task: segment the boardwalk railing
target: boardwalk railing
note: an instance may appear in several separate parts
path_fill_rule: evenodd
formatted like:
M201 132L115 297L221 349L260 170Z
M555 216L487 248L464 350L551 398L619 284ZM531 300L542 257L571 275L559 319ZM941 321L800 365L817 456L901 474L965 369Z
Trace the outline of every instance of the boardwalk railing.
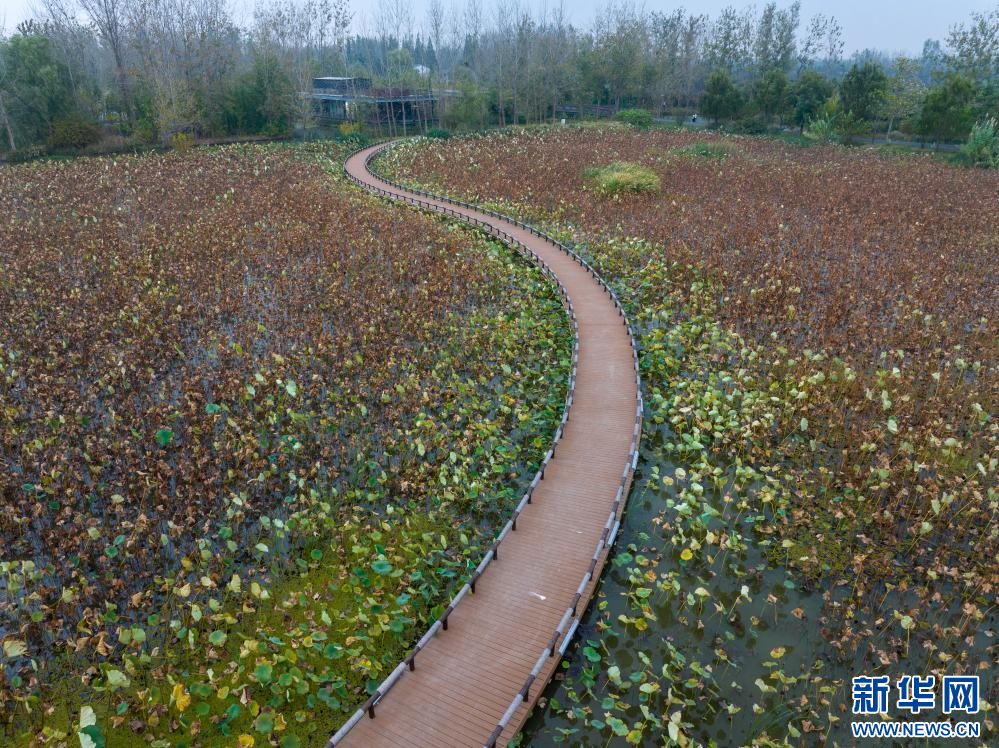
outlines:
M510 532L516 531L518 518L532 499L535 489L544 478L545 470L555 455L570 416L575 388L579 354L579 328L571 298L558 277L538 254L505 231L472 215L404 194L395 193L362 181L347 171L346 163L365 148L351 154L344 162L344 175L361 187L386 198L459 219L498 239L528 258L556 287L573 328L572 364L562 419L555 433L552 444L524 495L505 525L470 577L454 596L441 616L432 623L413 649L379 685L364 704L356 710L327 743L327 748L335 747L366 714L373 719L376 715L375 708L407 670L416 670L416 656L439 631L448 629L448 617L467 594L475 594L476 583L491 563L498 562L500 545ZM560 621L522 686L484 744L485 748L493 748L521 704L529 701L531 689L549 658L564 654L580 621L578 607L588 585L594 581L600 559L614 544L620 525L620 518L637 461L642 428L643 404L636 341L624 308L615 292L580 255L548 234L515 218L484 207L402 184L373 172L368 166L373 157L393 144L389 143L366 156L364 167L381 181L397 189L493 217L514 224L558 248L586 270L611 298L628 333L631 345L637 393L634 428L627 461L610 511L590 563Z

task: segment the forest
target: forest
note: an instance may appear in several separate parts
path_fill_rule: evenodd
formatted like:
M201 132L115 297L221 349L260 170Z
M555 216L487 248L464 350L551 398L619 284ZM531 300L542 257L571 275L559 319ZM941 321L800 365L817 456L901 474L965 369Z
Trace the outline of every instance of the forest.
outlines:
M48 153L101 152L234 136L279 136L316 134L318 127L312 102L304 96L317 76L359 76L389 91L430 90L438 95L437 124L448 131L614 114L638 108L655 118L692 119L748 133L811 128L820 137L848 142L863 136L935 143L964 142L974 131L978 164L991 163L999 98L999 52L996 47L999 11L976 13L925 44L918 56L907 57L869 49L845 55L841 25L831 14L803 18L799 5L728 8L713 17L686 10L646 11L628 3L610 2L587 29L573 24L562 4L541 11L507 0L488 5L472 0L447 7L433 0L420 18L406 0L382 0L363 17L344 0L285 0L257 5L248 21L238 20L224 0L41 0L36 17L0 34L0 149L6 158L28 158Z

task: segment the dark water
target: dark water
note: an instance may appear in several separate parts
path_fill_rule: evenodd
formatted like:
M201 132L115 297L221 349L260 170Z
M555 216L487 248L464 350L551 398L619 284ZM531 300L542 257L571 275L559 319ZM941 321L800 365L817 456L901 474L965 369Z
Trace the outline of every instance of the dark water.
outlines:
M705 522L713 533L740 532L745 547L716 554L713 562L693 560L688 565L676 556L660 524L677 520L678 492L687 483L677 476L677 467L691 474L693 465L673 461L663 446L673 438L666 426L650 435L647 428L638 471L614 558L562 664L566 666L549 685L523 731L522 745L543 746L562 744L587 746L626 745L626 738L613 734L604 723L611 713L631 727L645 721L641 735L630 742L641 745L664 745L668 725L652 722L647 715L663 721L679 710L683 733L696 744L725 746L786 739L793 745L856 745L850 730L850 677L873 673L864 660L865 647L842 653L827 641L829 617L849 595L848 579L825 584L826 590L808 588L766 550L767 534L753 528L768 522L751 499L759 486L744 486L741 492L752 509L738 511L732 498L736 467L724 468L704 497L718 511ZM656 589L648 599L655 618L644 632L618 621L618 615L638 615L628 596L636 590L635 574L651 571L679 583L680 593L666 593L645 579L639 584ZM608 670L617 665L622 680L644 671L641 682L658 682L661 690L643 695L635 684L623 693L609 682ZM976 655L988 654L991 635L970 646ZM928 658L914 652L905 666L925 669ZM656 466L660 475L674 477L672 487L650 478ZM983 691L994 678L995 669L982 675ZM593 663L583 648L600 653L600 662ZM584 718L600 720L597 726L587 724ZM902 671L892 669L892 684ZM617 706L607 697L617 694ZM921 719L941 719L938 713ZM601 634L600 624L612 627Z

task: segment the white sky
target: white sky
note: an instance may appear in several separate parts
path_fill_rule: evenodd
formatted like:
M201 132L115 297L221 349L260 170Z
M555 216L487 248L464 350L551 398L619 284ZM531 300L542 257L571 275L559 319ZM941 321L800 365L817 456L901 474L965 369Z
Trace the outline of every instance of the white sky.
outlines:
M846 54L866 48L876 48L891 52L918 54L926 38L943 39L951 25L967 20L973 11L986 11L999 8L999 0L807 0L801 0L803 22L816 13L836 16L843 27ZM690 0L686 2L665 2L661 0L646 0L636 4L649 10L668 10L682 5L692 12L715 14L729 4L741 8L752 3L745 0ZM0 0L0 26L9 32L19 22L32 16L31 7L37 0ZM606 5L606 0L563 0L574 25L588 28L598 8ZM351 0L351 8L357 21L373 17L378 4L377 0ZM237 18L250 18L253 4L267 0L230 0ZM421 25L426 15L427 0L412 0L413 16L417 26ZM521 0L527 4L539 8L544 0ZM482 0L483 7L489 8L491 0ZM788 0L777 0L781 6L789 5ZM452 0L443 0L444 7L450 7ZM547 0L549 5L559 0Z

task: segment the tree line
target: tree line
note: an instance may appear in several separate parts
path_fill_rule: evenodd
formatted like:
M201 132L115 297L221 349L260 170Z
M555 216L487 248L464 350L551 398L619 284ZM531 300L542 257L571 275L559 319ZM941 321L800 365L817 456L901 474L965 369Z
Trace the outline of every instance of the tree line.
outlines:
M649 12L619 1L607 5L588 29L575 26L559 4L538 12L513 0L497 0L492 6L469 0L445 7L441 0L431 0L424 18L416 18L409 0L381 0L369 17L356 17L347 0L281 0L259 4L248 21L237 21L225 0L41 0L35 18L0 36L0 151L30 155L97 144L155 143L234 135L282 135L316 126L311 103L304 95L316 75L363 76L390 90L432 89L438 93L440 125L453 129L553 121L565 117L642 109L657 117L689 118L695 115L745 131L791 126L849 139L863 132L904 133L933 140L959 140L999 110L999 10L978 14L948 30L942 41L928 40L919 57L893 56L871 49L845 57L841 26L834 17L821 14L803 20L799 3L723 10L714 17L681 9Z

